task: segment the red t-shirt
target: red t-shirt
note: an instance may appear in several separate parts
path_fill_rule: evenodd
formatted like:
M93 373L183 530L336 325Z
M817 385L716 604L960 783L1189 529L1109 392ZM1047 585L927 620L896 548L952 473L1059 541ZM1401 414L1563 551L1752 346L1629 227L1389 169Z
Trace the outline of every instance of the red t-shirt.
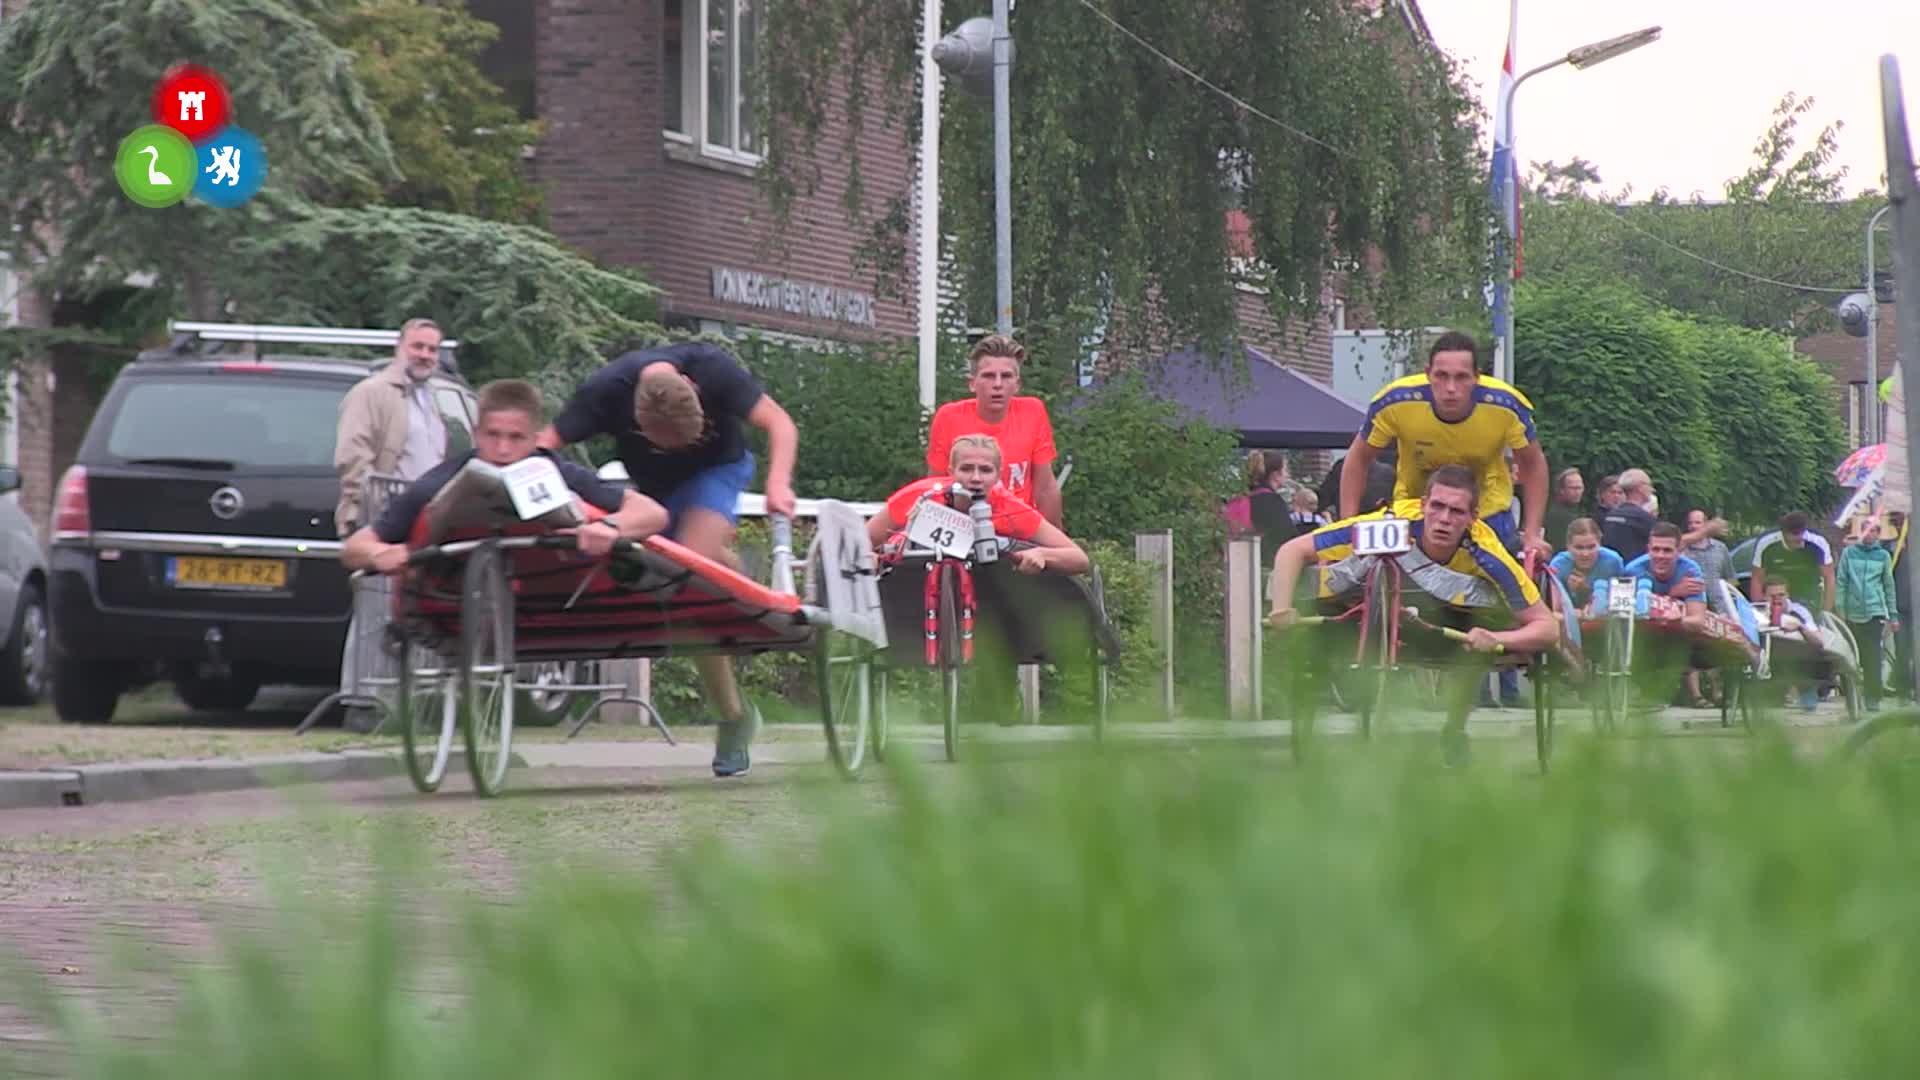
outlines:
M949 403L937 411L931 425L927 463L929 474L945 474L950 466L949 457L954 440L961 435L980 434L994 437L999 445L1003 462L1001 481L1014 495L1030 505L1033 500L1033 475L1035 470L1054 461L1057 455L1049 416L1045 404L1038 397L1018 396L1009 401L1007 414L999 424L990 424L980 419L977 401L972 399Z
M988 493L994 527L999 535L1015 540L1032 541L1044 519L1030 504L1013 493L1004 484L996 484ZM942 489L953 483L952 477L943 475L914 481L895 492L886 502L888 516L898 529L904 529L908 517L924 492Z

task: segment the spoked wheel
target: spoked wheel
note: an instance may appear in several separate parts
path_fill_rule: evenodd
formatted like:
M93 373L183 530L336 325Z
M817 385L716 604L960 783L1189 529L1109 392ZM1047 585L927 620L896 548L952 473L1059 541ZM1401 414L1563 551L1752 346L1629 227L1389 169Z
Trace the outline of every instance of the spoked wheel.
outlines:
M960 678L963 662L962 633L959 609L960 583L957 568L943 564L940 568L937 626L938 642L937 653L942 679L943 739L947 761L958 761Z
M461 612L461 696L467 765L477 792L484 797L496 796L503 788L511 758L511 743L515 699L514 630L513 598L507 576L506 555L490 543L472 551L463 572Z
M1625 731L1632 699L1632 661L1633 627L1631 621L1620 618L1609 618L1606 630L1608 669L1602 681L1602 705L1605 729L1614 732Z
M1371 740L1375 721L1381 709L1392 668L1391 638L1397 623L1397 614L1393 609L1395 589L1394 571L1385 560L1377 560L1368 574L1361 660L1363 667L1359 706L1360 733L1363 740ZM1364 669L1370 654L1373 667L1370 671Z
M1852 730L1842 745L1841 753L1850 756L1859 753L1876 740L1885 740L1874 752L1892 759L1910 762L1920 757L1913 732L1920 729L1920 709L1906 708L1872 715ZM1897 733L1907 733L1896 738Z
M824 625L817 628L813 640L813 664L829 755L844 778L854 779L865 762L870 736L873 684L872 648L856 637ZM810 605L825 607L825 557L817 535L809 548L803 567L802 598Z
M458 716L459 695L453 679L433 651L403 642L392 711L401 731L403 756L411 783L422 793L434 793L443 781L450 758Z
M1553 684L1556 673L1553 649L1543 651L1529 669L1529 679L1533 695L1537 761L1542 774L1548 771L1552 750L1554 715L1553 706Z
M888 739L888 682L886 669L875 663L871 669L873 689L869 747L875 761L885 763Z

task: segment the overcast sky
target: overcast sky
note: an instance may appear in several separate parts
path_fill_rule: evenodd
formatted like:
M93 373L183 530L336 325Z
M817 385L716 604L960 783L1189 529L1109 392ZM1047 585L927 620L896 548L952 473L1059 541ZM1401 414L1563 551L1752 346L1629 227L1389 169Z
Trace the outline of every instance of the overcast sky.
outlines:
M1522 164L1582 156L1595 164L1610 192L1630 182L1638 198L1663 185L1683 199L1695 191L1718 199L1727 179L1745 170L1776 102L1788 91L1815 98L1814 110L1801 124L1807 139L1828 121L1840 121L1840 163L1848 167L1846 190L1884 189L1885 158L1881 132L1878 56L1892 51L1901 61L1910 132L1920 140L1920 0L1858 0L1820 4L1802 0L1617 0L1599 5L1561 0L1520 0L1515 75L1578 46L1651 25L1664 27L1660 41L1581 72L1565 66L1533 77L1515 96L1515 143ZM1507 32L1509 0L1418 0L1438 45L1465 62L1490 116Z

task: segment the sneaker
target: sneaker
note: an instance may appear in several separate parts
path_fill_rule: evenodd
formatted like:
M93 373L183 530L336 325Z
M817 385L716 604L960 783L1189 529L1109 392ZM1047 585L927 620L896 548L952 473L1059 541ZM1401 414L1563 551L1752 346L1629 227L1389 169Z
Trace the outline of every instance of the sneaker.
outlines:
M746 714L738 721L721 721L716 724L715 756L712 765L715 776L723 778L746 775L751 769L749 747L760 726L761 718L757 706L750 702L743 702Z

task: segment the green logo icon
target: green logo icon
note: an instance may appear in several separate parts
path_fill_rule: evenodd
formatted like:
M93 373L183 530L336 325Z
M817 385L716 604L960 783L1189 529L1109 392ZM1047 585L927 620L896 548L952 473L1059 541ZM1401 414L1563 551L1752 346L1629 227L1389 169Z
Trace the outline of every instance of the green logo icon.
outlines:
M193 189L197 176L198 153L187 138L174 128L157 124L140 127L121 142L115 164L116 177L125 194L136 203L149 208L164 208L182 201Z

